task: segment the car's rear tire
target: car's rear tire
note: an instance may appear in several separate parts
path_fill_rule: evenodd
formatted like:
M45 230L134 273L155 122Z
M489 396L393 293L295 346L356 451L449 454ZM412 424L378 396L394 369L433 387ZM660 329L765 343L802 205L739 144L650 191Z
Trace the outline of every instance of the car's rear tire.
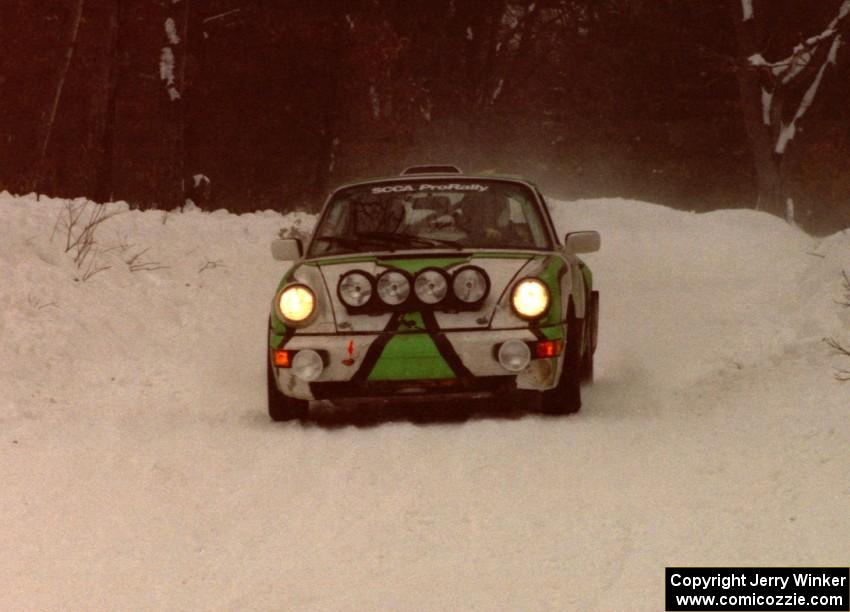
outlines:
M279 390L276 383L272 366L267 357L267 388L268 410L269 417L276 422L289 421L297 419L303 419L309 416L309 401L286 397Z
M572 303L570 303L568 314L567 341L561 375L557 386L553 389L542 393L541 404L541 411L546 414L563 415L579 412L581 404L580 376L582 372L584 335L584 320L579 319L575 316Z

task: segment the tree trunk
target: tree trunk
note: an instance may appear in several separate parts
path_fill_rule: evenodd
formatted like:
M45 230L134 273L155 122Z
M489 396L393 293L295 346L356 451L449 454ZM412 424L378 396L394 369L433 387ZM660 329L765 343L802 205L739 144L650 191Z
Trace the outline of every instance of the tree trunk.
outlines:
M519 84L533 72L527 64L535 43L534 36L534 30L542 10L539 4L534 4L521 19L518 30L519 41L517 51L506 70L505 79L503 90L510 92L519 90Z
M42 177L46 156L54 125L65 81L75 50L85 0L77 0L73 12L69 27L65 56L60 67L55 93L46 125L33 180L33 190L38 194L40 193Z
M485 128L488 121L492 120L492 111L491 107L496 91L504 86L504 82L499 83L497 65L497 47L499 43L499 31L505 9L503 0L499 0L491 3L488 11L474 11L468 17L468 27L477 26L477 33L472 41L467 41L467 71L471 76L469 86L469 103L465 111L469 148L475 164L491 167L494 160L492 146L481 137L488 132Z
M96 201L104 202L113 200L114 188L113 183L115 138L118 87L121 65L123 58L122 30L123 18L122 10L124 0L114 0L113 7L110 17L110 40L109 44L110 62L105 86L106 90L106 99L104 124L102 138L102 152L96 180L96 184L94 196Z
M780 216L784 216L784 202L782 184L782 157L774 152L774 140L771 133L771 126L765 123L762 104L762 87L758 71L750 66L747 59L758 52L758 38L756 30L756 20L752 17L746 20L742 20L742 8L739 0L731 0L730 4L735 28L740 63L735 71L739 89L741 111L751 149L753 165L756 177L757 195L756 208Z
M179 208L185 204L186 195L185 172L185 110L187 102L186 67L189 52L190 0L180 0L183 4L179 4L173 0L163 0L163 15L165 27L165 38L163 52L170 51L170 72L164 80L164 87L161 94L162 118L164 126L162 133L162 153L160 166L160 187L159 206L168 209ZM174 28L171 33L168 29L169 25Z
M332 15L333 21L332 25L329 74L328 93L322 110L323 122L316 172L312 192L313 200L318 203L323 199L328 189L331 174L335 163L336 149L339 142L337 134L340 90L342 74L341 67L343 47L343 36L344 20L339 11L334 11Z
M189 52L190 6L191 0L184 0L182 19L183 23L182 42L182 50L178 80L181 93L181 97L179 101L179 118L177 152L177 164L180 180L180 204L184 205L187 193L186 178L186 168L187 146L186 141L187 121L186 116L187 98L186 69Z

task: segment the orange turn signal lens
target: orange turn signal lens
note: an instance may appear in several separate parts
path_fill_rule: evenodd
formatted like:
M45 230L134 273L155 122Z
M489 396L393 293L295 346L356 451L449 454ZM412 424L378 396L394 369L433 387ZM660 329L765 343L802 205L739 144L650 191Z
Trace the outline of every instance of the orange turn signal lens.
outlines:
M535 357L539 359L556 357L560 355L562 351L563 345L562 340L559 339L555 340L540 341L535 344Z
M292 352L285 350L276 350L273 352L274 362L275 366L281 368L291 368L291 362Z

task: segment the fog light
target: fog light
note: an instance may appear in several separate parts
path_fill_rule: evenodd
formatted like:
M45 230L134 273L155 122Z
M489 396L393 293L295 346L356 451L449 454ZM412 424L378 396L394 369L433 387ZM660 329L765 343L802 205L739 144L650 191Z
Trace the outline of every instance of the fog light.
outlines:
M295 376L302 380L310 382L318 379L322 372L324 367L323 361L320 355L315 351L307 349L297 351L292 360L292 370Z
M524 369L529 363L531 356L531 352L528 346L525 342L517 340L509 340L500 346L498 353L498 359L500 364L507 370L513 372L518 372Z

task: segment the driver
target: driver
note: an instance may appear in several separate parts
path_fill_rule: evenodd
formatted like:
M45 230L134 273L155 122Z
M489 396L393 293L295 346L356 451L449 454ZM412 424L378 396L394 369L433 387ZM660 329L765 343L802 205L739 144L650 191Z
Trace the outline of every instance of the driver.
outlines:
M486 193L469 193L458 204L454 214L458 216L458 226L468 233L474 240L484 242L496 242L505 237L510 221L509 203L505 196L484 192Z

